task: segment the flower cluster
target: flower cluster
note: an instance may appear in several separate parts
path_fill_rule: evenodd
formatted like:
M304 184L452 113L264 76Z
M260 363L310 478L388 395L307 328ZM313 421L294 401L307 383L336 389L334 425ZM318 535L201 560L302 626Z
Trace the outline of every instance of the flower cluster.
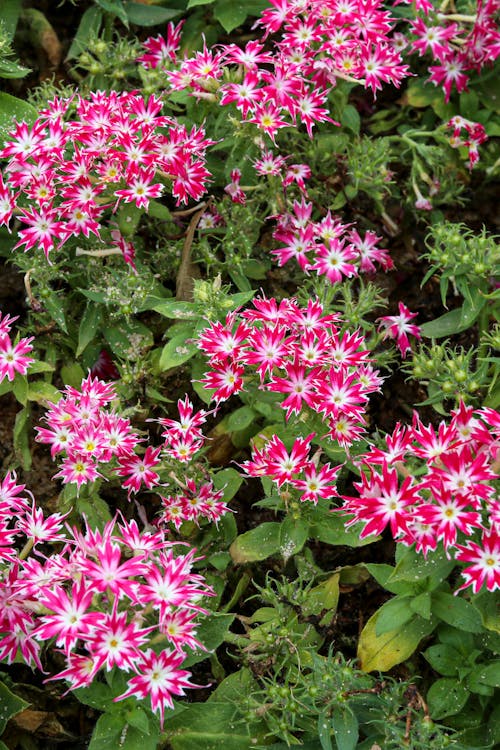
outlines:
M494 482L498 478L500 437L500 413L490 408L475 410L462 404L453 413L450 423L442 421L436 430L432 425L424 425L416 413L411 426L397 425L393 433L386 437L386 445L382 448L375 447L357 459L363 471L361 481L354 484L359 496L344 496L343 512L353 515L347 526L361 522L360 538L380 534L388 527L397 541L408 546L415 544L416 550L425 555L442 544L448 556L465 565L461 572L466 581L461 588L471 586L476 594L484 585L490 592L500 587L500 536L498 532L500 505Z
M277 132L284 127L303 124L310 137L315 123L331 121L326 104L329 90L336 85L337 78L345 78L361 83L375 94L386 81L398 86L408 73L408 66L403 64L400 53L392 43L390 35L395 26L395 21L379 2L372 2L368 8L363 2L332 3L327 6L320 0L304 2L288 0L272 3L273 7L265 10L257 23L265 30L262 41L251 40L243 49L234 44L223 45L215 51L205 48L187 60L175 61L179 40L179 27L170 26L165 41L158 38L146 40L146 52L139 60L147 67L163 67L172 90L191 89L196 97L218 99L221 105L235 104L245 122L252 123L274 141ZM264 49L264 40L279 33L269 51ZM220 83L227 69L229 82Z
M35 337L21 338L16 342L13 342L10 335L12 324L18 319L9 315L3 315L0 310L0 383L6 378L10 381L14 380L16 373L23 375L27 373L29 366L33 363L34 359L28 356L32 349L31 343Z
M61 399L55 404L51 404L45 415L46 427L37 427L37 441L50 445L52 457L63 455L60 471L54 476L66 483L76 483L78 488L83 484L94 481L101 475L99 470L109 464L115 458L118 463L117 472L122 476L130 475L123 486L137 491L143 481L149 486L150 475L146 471L147 465L151 463L149 455L139 458L134 451L140 440L137 433L133 431L129 420L121 416L108 407L116 397L114 386L89 375L82 383L80 390L67 386ZM137 465L142 461L142 472Z
M20 240L16 246L27 250L41 245L46 257L55 247L60 248L71 236L88 238L92 234L100 239L104 215L116 211L121 203L130 203L147 211L150 199L161 197L165 184L171 184L172 193L179 204L191 198L198 200L205 191L210 174L205 166L205 151L213 142L206 138L203 128L192 127L190 131L171 117L161 115L162 102L152 95L147 101L137 93L95 92L87 99L53 99L31 127L24 123L16 125L0 155L9 160L5 170L5 181L0 181L0 224L8 224L14 212L27 227L19 231ZM130 249L117 232L110 242L123 252Z
M217 523L224 514L228 512L228 508L223 499L224 489L216 490L211 481L196 483L192 478L187 478L181 492L161 497L162 503L162 510L157 521L159 524L172 523L178 530L184 521L193 521L198 524L201 517Z
M393 269L393 263L387 250L379 247L380 238L373 231L367 231L363 237L355 230L328 211L324 217L317 221L311 220L312 204L303 198L300 202L295 200L291 211L278 216L278 223L273 235L282 245L272 251L280 266L294 258L303 271L315 271L318 276L324 276L332 283L356 276L361 272L374 273L378 263L383 270Z
M415 38L411 43L411 49L421 55L430 54L437 64L429 67L431 81L436 85L441 85L445 93L445 98L448 102L454 86L459 93L466 89L471 72L478 72L487 64L493 63L500 54L500 35L498 31L497 17L499 6L497 0L485 0L485 2L477 2L477 12L471 16L453 12L445 13L435 9L432 3L428 2L423 9L424 18L419 17L409 24L411 32Z
M186 476L181 481L172 470L170 476L181 490L167 495L161 493L162 509L157 521L158 524L173 523L178 530L184 521L193 521L197 524L201 517L216 522L229 510L223 500L224 490L216 490L212 482ZM207 413L204 409L195 412L193 405L187 397L178 400L179 421L169 418L161 418L155 421L165 428L162 434L164 441L162 448L163 455L168 459L182 463L184 472L188 471L186 464L192 461L205 442L205 438L200 427L206 421ZM197 474L195 469L192 474Z
M126 691L116 701L132 696L150 701L153 711L158 713L163 724L165 708L173 708L172 696L184 695L185 688L196 687L189 681L190 673L181 667L187 650L202 647L196 638L196 617L206 612L200 605L200 598L212 594L202 577L192 571L196 557L193 549L185 553L180 545L167 541L162 531L140 531L136 522L116 519L107 523L102 531L62 528L63 518L58 513L45 517L27 497L24 485L17 484L15 474L8 474L0 485L0 659L11 663L19 656L42 671L41 650L45 643L52 643L64 656L66 667L48 680L65 679L71 690L90 685L102 670L118 669L131 674ZM49 542L58 543L48 556L45 545ZM43 554L37 546L44 542Z
M268 477L280 487L287 485L301 491L300 502L310 501L317 505L319 498L329 498L337 496L335 482L341 466L332 467L328 462L320 467L315 457L309 457L311 441L316 436L312 433L305 438L300 437L295 440L289 453L284 444L275 434L262 449L253 448L251 460L244 462L240 467L250 476Z
M253 308L228 314L225 323L216 322L207 327L199 336L199 347L208 356L212 368L201 381L206 389L214 389L213 399L218 403L245 389L244 378L255 372L259 378L259 389L285 395L281 403L288 419L304 410L319 414L328 425L328 435L343 445L349 445L363 433L364 415L369 393L378 390L382 380L369 363L369 351L363 348L364 339L359 331L342 333L337 315L325 315L319 300L310 300L306 307L301 308L294 299L284 299L278 304L275 299L260 298L253 301Z
M447 122L446 129L453 129L453 134L450 140L450 145L454 148L467 147L468 151L469 164L469 168L472 169L479 159L479 146L487 140L487 136L483 125L468 120L458 115L456 115ZM462 134L463 129L466 135L464 140Z

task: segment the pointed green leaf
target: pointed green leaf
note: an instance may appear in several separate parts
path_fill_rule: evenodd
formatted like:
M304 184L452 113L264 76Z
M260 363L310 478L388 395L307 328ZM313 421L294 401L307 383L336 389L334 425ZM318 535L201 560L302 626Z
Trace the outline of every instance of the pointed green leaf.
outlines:
M460 713L468 699L469 693L466 687L455 679L445 677L438 680L431 685L426 698L431 717L437 720Z
M241 564L263 560L278 553L280 548L280 532L281 524L276 522L266 522L237 537L230 547L230 553L233 560L236 564Z
M78 56L87 49L89 41L97 37L103 20L103 13L100 8L93 6L84 11L82 16L75 36L71 44L65 59L70 60Z
M79 357L83 352L88 344L92 342L98 332L102 316L102 308L91 301L89 301L80 322L79 331L78 344L75 357Z
M335 740L337 745L337 750L353 750L357 747L359 732L358 725L358 721L355 715L348 705L338 707L334 707L331 716L331 725L334 731Z
M375 635L380 636L391 631L398 629L414 617L414 613L410 607L410 599L408 596L402 597L397 596L382 605L378 612Z
M471 604L461 597L439 591L432 594L432 608L433 614L446 623L464 631L475 633L481 632L483 628L480 612Z
M280 553L286 561L292 556L300 551L308 539L309 524L303 519L296 519L289 515L281 522L280 531Z
M123 6L128 19L130 23L141 26L146 27L162 24L180 14L183 10L166 8L135 2L124 2Z
M159 364L160 370L164 371L178 367L192 358L198 352L198 346L191 338L187 339L185 335L181 334L172 338L164 347L161 353Z

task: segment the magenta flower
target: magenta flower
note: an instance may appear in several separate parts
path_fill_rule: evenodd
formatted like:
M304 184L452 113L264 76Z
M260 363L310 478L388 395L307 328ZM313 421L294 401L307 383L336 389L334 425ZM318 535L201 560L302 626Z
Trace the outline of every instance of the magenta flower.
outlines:
M383 339L394 338L403 358L411 349L408 337L408 334L415 336L417 339L421 338L420 327L409 322L418 315L413 313L401 302L399 302L399 315L389 316L384 316L378 319L380 320L378 330L383 330Z

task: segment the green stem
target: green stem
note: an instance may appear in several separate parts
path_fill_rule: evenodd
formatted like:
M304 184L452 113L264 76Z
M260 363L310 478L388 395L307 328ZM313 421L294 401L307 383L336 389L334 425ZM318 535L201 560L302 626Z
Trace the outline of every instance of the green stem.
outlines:
M18 556L20 560L25 560L29 554L34 545L34 540L32 539L28 539L28 540Z
M483 334L488 333L488 326L490 314L489 307L487 303L483 308L478 318L478 336L480 343L477 354L477 359L480 360L486 356L488 351L488 344L484 339Z
M457 13L453 13L451 14L438 14L438 18L441 20L459 21L466 22L475 23L477 20L477 15L469 15ZM442 15L442 18L439 17Z
M225 642L243 649L247 647L249 642L247 638L244 636L233 633L230 631L228 631L225 636L224 639Z
M233 606L240 598L244 592L247 588L251 580L251 576L245 572L241 577L238 582L231 598L227 604L222 607L220 611L224 613L230 612Z

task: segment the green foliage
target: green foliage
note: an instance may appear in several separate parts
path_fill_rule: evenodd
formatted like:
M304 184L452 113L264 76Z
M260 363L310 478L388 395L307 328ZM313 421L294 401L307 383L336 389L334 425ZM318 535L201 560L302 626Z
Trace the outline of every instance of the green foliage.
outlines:
M233 109L216 105L218 85L241 82L242 70L228 70L199 96L167 89L165 69L146 69L136 60L144 50L139 39L162 32L169 20L184 20L183 54L218 41L244 43L255 18L269 5L266 1L202 0L145 3L116 0L85 2L67 56L76 87L47 80L27 101L0 92L0 143L18 120L30 123L53 96L85 95L92 90L138 91L161 98L165 112L189 128L202 122L213 143L207 163L212 179L207 200L181 208L170 198L151 199L147 212L130 203L121 206L99 236L81 236L53 252L50 265L39 251L11 254L19 222L0 235L0 253L13 261L24 280L28 303L20 333L36 332L35 359L28 373L0 383L0 397L11 393L20 406L14 421L9 467L31 471L33 459L33 427L40 408L57 401L64 386L77 388L104 349L116 370L117 412L134 422L143 443L161 432L161 419L177 419L173 405L192 386L191 400L206 410L208 441L189 467L162 454L158 469L162 496L185 489L186 477L213 484L231 509L216 525L194 519L172 527L172 540L197 547L196 568L212 585L214 596L199 605L208 611L195 633L203 648L189 649L185 663L210 696L203 702L179 702L167 715L163 731L148 702L115 700L126 690L126 678L115 668L75 696L98 714L89 749L192 750L302 747L306 750L423 750L492 748L499 744L500 630L495 593L456 593L456 563L439 550L424 557L398 542L395 560L386 538L360 538L359 526L348 526L336 500L304 501L298 488L263 476L245 480L239 465L276 434L289 451L296 439L312 433L312 462L338 467L337 492L348 496L359 473L359 455L380 440L374 417L388 404L390 422L403 398L382 387L379 403L365 413L366 436L347 449L329 437L322 414L303 412L285 419L282 394L266 392L255 373L245 374L244 390L217 410L201 380L210 368L197 340L209 322L223 322L259 294L304 305L317 297L327 314L339 314L342 332L358 330L365 338L370 364L386 375L396 356L382 346L377 321L407 282L405 263L438 289L442 310L433 320L421 303L423 343L415 345L404 371L428 391L424 403L442 414L459 402L499 408L500 293L495 284L499 269L497 237L445 219L469 197L472 183L463 166L466 148L452 149L443 121L458 113L485 126L491 142L482 145L485 169L476 180L492 180L499 166L492 138L500 133L493 70L447 103L440 90L415 76L397 96L381 97L382 104L362 95L352 80L337 79L327 101L337 124L317 123L312 141L300 127L281 130L274 145ZM299 202L311 202L311 222L333 214L346 223L377 234L401 263L401 276L354 276L332 284L312 269L276 265L270 218L280 216L284 228ZM67 485L53 501L72 525L85 518L91 528L101 529L119 512L129 519L137 508L148 528L157 522L159 500L142 491L133 503L115 498L118 481L111 469L90 486ZM252 165L265 145L312 169L306 193L272 175L259 180ZM12 44L21 11L21 0L3 0L0 33L0 78L17 79L31 71L15 59ZM27 705L0 682L1 734L8 719ZM110 244L115 227L135 245L135 271ZM236 165L241 171L246 203L232 203L224 190ZM423 214L414 206L424 192L435 211ZM392 9L408 19L408 6ZM410 420L412 403L401 409Z

